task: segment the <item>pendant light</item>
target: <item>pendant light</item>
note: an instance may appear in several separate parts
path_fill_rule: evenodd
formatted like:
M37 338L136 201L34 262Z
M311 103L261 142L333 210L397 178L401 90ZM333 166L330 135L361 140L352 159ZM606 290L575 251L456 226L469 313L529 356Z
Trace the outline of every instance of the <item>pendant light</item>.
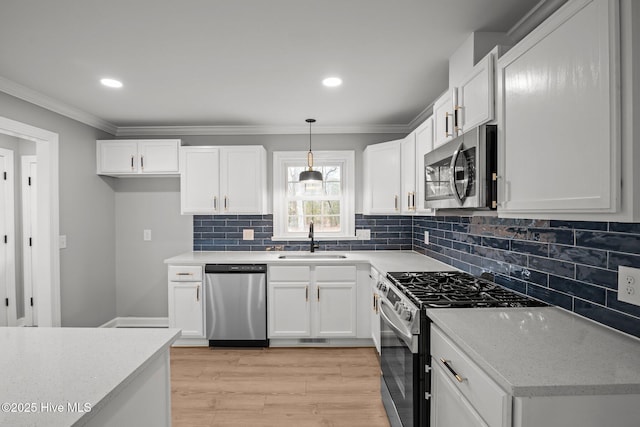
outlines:
M306 122L309 123L309 151L307 155L308 166L308 170L301 172L299 176L299 182L322 181L323 179L321 171L315 171L312 169L313 165L313 155L311 147L311 125L317 121L311 118L306 120Z

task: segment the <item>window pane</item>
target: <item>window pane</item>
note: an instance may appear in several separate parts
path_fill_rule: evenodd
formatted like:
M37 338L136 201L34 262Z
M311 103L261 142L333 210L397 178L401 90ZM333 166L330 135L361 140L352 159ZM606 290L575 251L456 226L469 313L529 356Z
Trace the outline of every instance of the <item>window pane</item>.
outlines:
M325 184L324 182L325 190L325 195L332 196L339 196L341 193L341 184L338 182L326 182Z
M323 179L325 182L328 181L338 181L338 183L341 179L341 168L338 166L324 166L323 169Z

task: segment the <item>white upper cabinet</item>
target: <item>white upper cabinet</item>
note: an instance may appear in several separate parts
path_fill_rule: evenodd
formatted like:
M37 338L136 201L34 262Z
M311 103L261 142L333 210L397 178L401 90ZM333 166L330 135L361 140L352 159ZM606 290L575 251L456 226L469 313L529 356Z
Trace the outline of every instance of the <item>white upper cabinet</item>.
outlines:
M165 176L170 175L177 176L179 172L179 154L180 140L166 139L159 140L98 140L96 153L97 159L97 174L111 176L161 175Z
M401 214L413 214L416 210L416 197L417 193L416 170L415 166L416 148L415 133L411 132L401 143L401 186L402 190L401 205Z
M455 135L454 128L454 107L457 103L455 87L450 89L433 103L433 124L434 130L433 147L436 148L453 139Z
M220 161L220 194L222 198L222 208L224 213L229 212L241 214L252 214L266 212L266 204L267 200L266 189L266 151L263 147L247 146L222 147Z
M266 181L266 150L261 146L218 147L204 146L182 147L180 172L181 182L181 214L262 214L267 212Z
M220 149L215 147L182 147L180 158L180 178L181 214L219 214L221 204L219 199L220 189L219 177Z
M548 218L599 219L619 209L621 184L620 162L621 158L619 80L619 13L617 1L599 0L576 0L566 4L497 61L499 144L499 212L501 216Z
M433 150L433 120L430 116L413 132L415 135L415 173L416 179L415 212L419 214L433 214L434 210L429 208L425 208L425 170L424 155Z
M495 92L494 85L494 69L495 57L493 53L490 53L475 65L471 73L463 79L457 87L457 106L454 106L454 129L459 134L494 119Z
M401 144L403 140L396 140L367 146L364 152L364 185L363 210L365 214L399 214L401 207L401 174L400 170L401 164Z

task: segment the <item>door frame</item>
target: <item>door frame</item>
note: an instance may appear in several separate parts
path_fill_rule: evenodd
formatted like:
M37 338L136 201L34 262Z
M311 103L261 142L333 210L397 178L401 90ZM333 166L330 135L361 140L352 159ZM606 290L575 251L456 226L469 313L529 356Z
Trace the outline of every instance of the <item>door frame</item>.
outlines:
M37 198L37 155L21 155L21 189L22 237L22 263L23 293L24 315L22 322L22 326L33 326L38 324L35 307L31 305L34 294L33 266L35 265L33 247L29 245L29 238L38 239L36 226L37 220L37 201L33 201L34 190ZM31 227L27 234L26 227L27 223ZM36 165L36 171L31 169L31 165Z
M6 189L2 202L6 211L5 222L8 238L5 244L5 271L4 278L7 282L4 284L3 295L11 301L6 307L6 326L16 326L17 322L16 273L16 252L15 238L22 238L15 235L15 181L14 152L9 149L0 148L0 154L5 157ZM0 303L4 304L4 300Z
M36 142L36 153L38 164L38 174L40 178L36 197L38 209L37 218L38 241L35 247L34 255L36 262L36 267L34 272L36 307L38 326L61 326L60 295L60 268L59 237L59 171L58 166L59 134L0 116L0 133Z

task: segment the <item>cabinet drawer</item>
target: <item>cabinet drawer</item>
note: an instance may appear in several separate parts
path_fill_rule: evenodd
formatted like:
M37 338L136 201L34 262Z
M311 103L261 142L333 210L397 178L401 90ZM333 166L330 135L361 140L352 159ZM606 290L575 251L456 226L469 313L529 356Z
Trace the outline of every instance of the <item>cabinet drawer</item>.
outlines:
M268 271L269 275L268 277L270 281L289 282L310 282L310 266L271 266Z
M432 324L431 329L431 342L432 364L438 364L444 371L459 391L467 398L469 402L490 427L500 427L504 425L503 420L510 419L509 395L497 385L480 367L464 354L462 350L447 338L440 329ZM449 368L450 367L458 375L457 379ZM442 360L446 361L448 368Z
M356 266L316 266L316 281L335 282L349 282L356 281Z
M168 268L168 280L173 282L180 281L202 281L202 266L180 266L170 265Z

